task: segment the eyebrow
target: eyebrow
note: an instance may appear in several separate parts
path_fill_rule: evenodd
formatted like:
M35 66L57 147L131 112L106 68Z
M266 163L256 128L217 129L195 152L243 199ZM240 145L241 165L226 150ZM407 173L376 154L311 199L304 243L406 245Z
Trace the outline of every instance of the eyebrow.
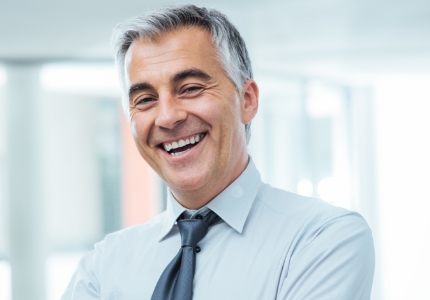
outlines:
M211 79L212 79L212 77L203 71L199 69L195 68L191 68L182 71L174 75L171 80L170 80L172 84L175 84L187 78L193 77L194 78L198 78L207 81ZM129 89L128 94L129 98L131 98L133 94L134 94L139 91L146 90L154 90L153 86L147 82L141 82L139 83L133 84Z
M146 82L140 82L142 83L137 83L132 85L129 89L128 96L129 94L129 99L135 93L142 90L147 90L154 89L152 85Z
M206 81L211 79L212 77L203 71L199 69L195 68L191 68L182 71L173 76L171 83L178 83L178 82L190 77L198 78Z

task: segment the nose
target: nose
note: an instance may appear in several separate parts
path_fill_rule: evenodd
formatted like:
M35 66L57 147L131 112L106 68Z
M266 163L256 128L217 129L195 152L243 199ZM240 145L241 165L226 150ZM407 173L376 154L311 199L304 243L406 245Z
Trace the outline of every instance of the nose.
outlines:
M187 117L187 113L182 104L180 100L169 94L165 94L163 95L159 95L159 102L157 108L157 114L155 122L155 125L167 129L172 129L184 121Z

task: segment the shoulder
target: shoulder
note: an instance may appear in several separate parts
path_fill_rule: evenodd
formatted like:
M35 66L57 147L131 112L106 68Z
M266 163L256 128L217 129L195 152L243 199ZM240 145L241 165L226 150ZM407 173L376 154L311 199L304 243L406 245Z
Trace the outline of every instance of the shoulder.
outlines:
M329 239L336 237L355 235L359 239L368 243L373 244L372 233L365 219L359 213L335 206L321 199L313 197L307 197L296 194L272 187L267 184L263 184L256 198L259 214L263 214L268 218L280 226L286 226L300 236L300 244L304 246L310 243L317 237L321 238L325 236Z
M283 281L279 292L280 298L308 299L321 298L322 294L324 299L368 299L372 284L375 260L372 232L364 218L358 213L332 205L318 198L306 197L271 187L270 185L262 185L256 201L256 222L262 226L267 226L267 231L277 231L278 241L283 246L283 268L281 277Z
M165 212L163 212L156 216L147 222L142 224L134 225L112 233L106 235L103 240L95 244L95 250L98 252L103 252L105 256L110 252L114 252L123 251L132 247L138 240L140 245L150 244L154 240L158 238L158 235L162 228L164 224L165 216Z
M337 207L321 199L313 197L308 197L293 193L287 191L272 187L268 184L263 184L258 194L257 199L259 201L268 209L279 214L287 216L291 218L311 218L315 220L321 220L340 217L346 215L357 214L341 207Z

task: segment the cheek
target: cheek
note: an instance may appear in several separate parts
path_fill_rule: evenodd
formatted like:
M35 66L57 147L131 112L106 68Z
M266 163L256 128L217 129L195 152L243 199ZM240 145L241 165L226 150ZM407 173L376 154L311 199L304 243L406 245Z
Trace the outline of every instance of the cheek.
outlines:
M147 143L149 130L149 123L144 121L144 119L140 116L135 115L133 119L132 119L130 123L132 134L134 138L139 144L143 146Z
M241 113L239 105L236 100L237 99L230 99L230 102L226 103L221 112L222 123L226 126L230 127L228 128L233 132L237 132L236 128L241 126L242 125L241 118Z
M130 126L131 132L134 138L136 139L137 137L137 132L136 127L137 129L136 122L135 120L131 120L130 122Z

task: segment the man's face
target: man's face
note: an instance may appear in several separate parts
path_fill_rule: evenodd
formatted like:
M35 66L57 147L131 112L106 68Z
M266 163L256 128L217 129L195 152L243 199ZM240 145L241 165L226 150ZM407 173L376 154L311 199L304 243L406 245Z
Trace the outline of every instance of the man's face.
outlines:
M133 135L140 154L162 178L171 189L177 200L191 209L193 204L177 199L189 192L212 199L236 178L240 175L246 165L247 157L244 124L250 122L255 113L251 114L246 110L246 97L239 93L233 83L226 75L217 58L209 33L197 28L192 27L177 30L163 35L155 41L135 40L131 45L126 55L126 85L129 92L130 115Z

